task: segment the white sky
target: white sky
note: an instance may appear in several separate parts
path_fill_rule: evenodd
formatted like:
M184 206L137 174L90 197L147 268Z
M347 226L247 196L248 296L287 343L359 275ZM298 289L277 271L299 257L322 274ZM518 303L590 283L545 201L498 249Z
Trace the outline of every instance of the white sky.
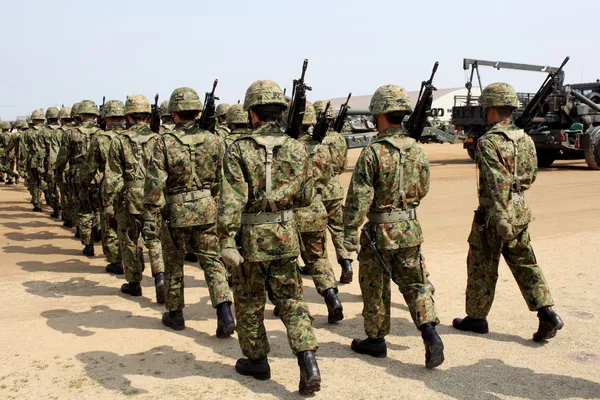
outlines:
M428 77L434 60L441 63L434 83L440 88L463 87L468 73L462 70L463 57L557 66L567 54L572 58L566 69L566 83L600 79L600 52L594 44L598 32L593 16L600 11L600 0L573 0L569 2L554 0L444 0L413 1L391 0L348 1L306 0L295 2L280 0L229 1L81 0L2 0L2 17L0 24L0 118L11 120L36 108L66 105L85 99L101 102L102 97L124 100L129 94L143 94L150 98L159 92L162 102L177 87L188 86L197 90L202 98L216 77L220 81L216 92L222 101L232 103L242 99L249 84L258 79L271 79L290 89L292 79L299 75L303 59L310 59L306 82L313 87L309 100L346 96L350 90L356 95L369 95L381 84L395 83L414 91ZM511 83L520 91L536 91L544 78L543 74L481 68L483 84L502 80Z

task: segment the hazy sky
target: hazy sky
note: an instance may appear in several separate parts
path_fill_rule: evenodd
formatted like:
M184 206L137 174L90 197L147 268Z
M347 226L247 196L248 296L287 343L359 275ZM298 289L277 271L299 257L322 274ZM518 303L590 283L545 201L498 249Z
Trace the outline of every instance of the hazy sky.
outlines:
M350 91L357 95L371 94L381 84L396 83L414 91L427 76L435 59L441 63L435 82L439 88L463 87L467 74L462 68L462 58L475 58L557 66L567 54L572 58L566 69L566 83L600 79L600 53L593 44L597 36L597 25L588 17L600 11L600 0L505 0L501 1L455 0L402 1L398 0L297 1L269 0L240 1L70 0L2 0L2 18L0 24L0 118L9 119L30 113L33 109L72 104L78 100L124 99L128 94L160 95L162 102L177 87L188 86L197 90L202 98L215 78L219 79L218 94L224 102L241 100L249 84L258 79L271 79L290 89L292 79L299 75L303 58L310 59L306 82L313 87L309 100L344 96ZM536 91L544 77L541 73L498 71L488 68L481 68L483 84L501 80L509 81L520 91Z

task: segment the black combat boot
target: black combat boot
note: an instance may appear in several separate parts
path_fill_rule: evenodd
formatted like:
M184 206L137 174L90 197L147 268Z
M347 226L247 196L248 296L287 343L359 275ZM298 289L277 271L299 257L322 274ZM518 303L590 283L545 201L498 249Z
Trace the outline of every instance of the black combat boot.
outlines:
M86 244L83 250L83 254L89 257L91 257L95 256L94 245L92 244Z
M455 318L452 323L454 328L463 331L469 331L481 334L485 334L489 332L488 323L486 318L476 319L468 316L464 318Z
M348 284L352 282L353 278L352 260L348 259L343 259L340 263L341 269L342 267L342 272L339 281L344 284Z
M299 393L302 395L309 395L314 393L320 391L321 378L319 369L316 358L316 355L314 351L304 351L297 354L298 364L300 368L300 372Z
M162 320L162 324L173 329L173 330L180 331L185 329L185 322L182 310L173 310L175 311L170 311L163 313Z
M217 305L217 325L216 336L219 338L228 338L234 333L235 327L235 323L234 318L231 311L231 302L224 302Z
M72 222L71 220L67 219L63 222L63 226L68 228L72 228L73 227Z
M429 279L427 282L427 283L429 287L430 292L432 296L435 294L435 290L436 290L434 285L433 284Z
M328 309L328 323L332 324L339 321L343 320L344 317L342 304L337 295L335 289L331 288L326 290L323 294L324 299Z
M48 190L44 190L43 192L46 205L50 205L51 203L50 204L50 199Z
M351 346L352 350L360 354L364 354L379 358L383 358L387 357L387 347L386 342L384 338L376 339L367 338L363 340L359 339L353 339Z
M310 275L309 267L308 265L300 266L298 264L297 268L298 272L302 275L308 276L309 275Z
M426 357L425 364L427 369L432 369L440 365L444 362L444 352L443 354L444 347L443 343L439 335L436 331L434 325L430 323L426 323L419 327L426 351Z
M101 230L96 226L95 225L92 229L92 237L94 241L94 242L98 243L102 241L102 237Z
M0 176L0 183L5 182L5 180L3 176Z
M237 360L235 367L236 371L240 374L246 376L250 376L258 380L269 380L271 377L270 365L269 365L267 357L263 357L255 360L247 358L242 358Z
M557 331L563 328L564 323L557 313L553 310L551 306L546 306L539 309L538 308L539 327L537 332L533 335L533 340L537 342L543 342L556 336Z
M118 262L119 263L111 263L107 265L105 269L107 273L118 275L120 275L124 273L124 269L123 268L122 263Z
M184 259L186 261L194 263L198 263L200 261L195 253L186 253Z
M76 233L75 231L74 237L75 239L79 239L81 238L80 234L80 230L78 225L76 228Z
M5 185L11 185L13 184L13 180L10 178L6 181Z
M128 294L135 297L138 297L142 295L142 289L140 283L126 283L121 286L121 292L125 294Z
M53 209L53 211L50 215L51 219L52 218L58 219L60 215L59 209Z
M164 282L164 273L160 272L162 273L159 273L154 277L155 283L156 299L158 304L163 304L165 303Z
M41 207L36 205L36 207L35 205L32 211L35 212L41 212L43 211Z

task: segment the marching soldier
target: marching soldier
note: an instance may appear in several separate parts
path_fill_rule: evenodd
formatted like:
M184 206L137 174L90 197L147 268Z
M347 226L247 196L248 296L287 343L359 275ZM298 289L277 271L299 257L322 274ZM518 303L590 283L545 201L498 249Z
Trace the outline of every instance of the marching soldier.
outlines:
M244 111L242 104L233 104L227 112L226 119L227 125L230 131L225 140L228 148L235 140L252 132L248 127L248 115L246 111Z
M71 107L62 107L59 112L60 128L53 132L54 136L52 140L53 146L56 141L58 148L54 168L53 175L60 192L60 199L61 217L63 221L63 226L70 228L73 226L71 214L72 202L68 184L69 180L64 177L68 174L67 170L68 168L66 165L64 172L59 175L57 167L58 155L63 147L65 133L72 127L74 121L72 116L73 112Z
M224 140L229 136L230 130L227 125L226 118L227 113L229 109L229 105L225 103L220 103L216 108L215 113L216 119L215 124L216 134Z
M43 142L40 133L45 120L44 112L42 109L34 110L31 116L31 126L23 134L21 140L21 145L22 153L27 156L20 160L22 164L20 169L26 172L28 189L32 197L32 202L34 206L33 212L42 212L41 197L44 185L43 180L44 172L44 158L45 152Z
M42 128L41 135L44 144L45 152L44 166L50 204L53 210L49 217L53 218L59 218L61 210L58 186L54 177L54 169L57 157L60 147L60 129L59 118L60 112L58 108L54 107L49 107L46 111L46 116L47 124Z

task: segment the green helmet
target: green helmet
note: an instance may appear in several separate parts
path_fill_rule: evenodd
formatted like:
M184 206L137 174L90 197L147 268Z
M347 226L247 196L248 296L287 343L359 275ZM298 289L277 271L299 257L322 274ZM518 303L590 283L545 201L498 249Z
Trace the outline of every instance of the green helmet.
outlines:
M412 111L410 99L405 89L397 85L385 85L378 88L373 95L370 102L369 109L373 115L378 115L401 111L410 112Z
M103 118L118 117L124 117L125 115L124 111L125 105L119 100L110 100L105 103L103 110Z
M258 80L251 84L249 88L247 89L243 106L244 110L248 111L252 107L259 105L281 105L283 108L287 108L287 104L283 92L280 87L276 82L269 80Z
M161 117L162 116L169 116L171 115L169 111L169 102L170 101L166 100L161 103L159 108Z
M132 95L127 98L125 105L125 115L136 113L151 113L151 109L150 104L148 100L145 96L141 95Z
M84 114L92 114L98 116L99 114L98 108L94 102L90 100L83 100L83 101L79 103L78 110L77 110L79 115Z
M304 125L312 125L316 124L316 115L315 110L311 102L307 101L306 100L305 112L303 116L302 123Z
M59 111L57 107L50 107L46 110L45 117L47 119L58 119L59 117Z
M71 117L71 107L64 107L64 106L60 109L59 114L59 119L70 119Z
M1 123L0 121L0 129L3 130L9 130L11 129L11 125L10 122L6 121L2 121Z
M15 121L15 128L20 129L27 129L28 126L26 121L22 120L19 120Z
M325 100L320 100L313 103L314 110L317 115L321 113L327 108L327 112L326 116L329 120L335 118L333 108L329 101ZM329 108L326 107L329 102Z
M516 92L513 87L505 83L500 82L496 83L493 83L485 87L479 98L479 103L484 109L492 107L509 107L518 108L519 104L519 100Z
M248 115L247 111L244 112L243 105L239 104L235 104L230 106L226 116L226 120L228 125L235 124L246 124L249 122Z
M73 118L79 115L78 111L79 105L79 103L74 103L71 109L71 118Z
M174 90L171 95L169 102L169 113L173 113L183 111L203 111L203 106L196 91L194 89L183 87Z
M216 117L226 116L227 113L230 107L227 103L220 103L216 108Z
M45 119L44 110L42 109L37 109L39 110L34 110L31 115L31 120L43 120Z

